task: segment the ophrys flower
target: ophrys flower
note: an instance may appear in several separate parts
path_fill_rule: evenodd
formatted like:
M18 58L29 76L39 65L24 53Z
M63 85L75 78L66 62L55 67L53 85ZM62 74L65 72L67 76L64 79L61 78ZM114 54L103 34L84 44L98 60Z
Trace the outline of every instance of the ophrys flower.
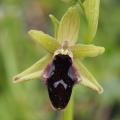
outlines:
M86 68L84 66L78 58L82 59L85 57L93 57L103 53L105 49L102 47L95 46L91 44L88 45L80 44L75 45L76 42L78 38L79 28L80 22L78 13L76 9L77 8L70 8L65 14L62 18L60 22L58 22L56 18L51 15L50 17L52 20L54 24L55 28L55 38L49 36L49 35L42 33L44 32L33 30L29 31L29 35L31 36L33 40L45 49L45 50L50 53L48 54L36 63L26 70L19 74L15 76L13 82L16 83L34 79L39 78L41 78L44 82L48 90L49 95L52 105L54 109L63 110L67 105L69 101L71 95L72 89L75 84L79 84L79 83L85 86L90 88L99 93L102 93L103 91L102 87L99 84Z

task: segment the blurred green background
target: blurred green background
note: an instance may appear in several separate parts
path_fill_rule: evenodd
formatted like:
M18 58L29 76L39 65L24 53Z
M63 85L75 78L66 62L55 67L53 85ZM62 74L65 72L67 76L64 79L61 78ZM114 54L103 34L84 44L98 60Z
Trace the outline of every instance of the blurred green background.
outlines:
M45 86L42 81L38 80L31 81L23 83L14 84L12 81L13 76L21 72L30 66L37 61L47 53L44 50L33 42L31 38L28 36L27 32L32 29L41 30L50 35L53 36L54 32L53 26L51 21L47 15L52 14L60 20L62 16L67 10L69 6L68 6L59 0L0 0L0 120L62 120L62 112L52 110L48 96ZM85 58L83 62L88 69L94 76L98 81L104 89L104 93L100 95L80 85L76 85L74 88L75 97L74 112L74 120L120 120L120 0L107 0L103 1L101 0L99 22L97 34L92 43L99 46L103 46L107 49L104 54L94 58ZM87 23L83 12L79 5L76 5L78 9L80 16L81 21L79 38L78 43L84 43L85 36L87 31Z

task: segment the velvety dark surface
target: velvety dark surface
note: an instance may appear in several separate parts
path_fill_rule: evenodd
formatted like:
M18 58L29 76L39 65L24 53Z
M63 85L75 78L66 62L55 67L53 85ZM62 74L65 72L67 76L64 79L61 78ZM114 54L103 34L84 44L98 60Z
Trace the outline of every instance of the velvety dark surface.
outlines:
M59 54L54 57L50 72L49 77L47 80L48 91L50 99L54 108L57 109L61 110L65 108L67 105L69 101L71 94L73 86L75 82L76 81L71 78L75 78L74 75L72 68L72 62L71 58L67 55L63 55Z

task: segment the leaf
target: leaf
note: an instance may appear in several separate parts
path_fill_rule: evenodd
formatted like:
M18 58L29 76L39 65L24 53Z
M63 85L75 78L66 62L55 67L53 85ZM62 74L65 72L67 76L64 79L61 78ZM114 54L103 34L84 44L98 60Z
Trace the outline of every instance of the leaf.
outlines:
M46 56L41 59L33 65L21 73L17 75L13 78L13 81L14 83L21 82L28 80L39 78L40 78L40 75L42 71L46 66L52 58L52 55L51 54L47 54Z
M96 33L97 29L98 22L99 12L99 8L100 0L85 0L83 4L86 17L86 18L88 22L88 31L86 37L85 43L87 44L91 42L93 39Z
M74 7L73 9L72 7L68 9L68 10L62 18L62 20L60 22L58 32L58 36L57 40L62 44L64 41L68 41L69 45L70 46L74 45L76 42L78 38L79 28L80 22L78 13L76 8Z
M54 51L60 47L60 45L58 41L48 35L43 33L42 31L31 30L28 32L29 34L35 42L45 49L46 51L50 53L54 53Z
M100 94L103 92L103 89L91 74L80 61L81 60L75 59L74 62L76 67L78 71L81 76L82 79L81 84L95 91Z
M89 45L77 44L79 45L71 46L70 49L73 54L73 57L74 59L79 58L89 57L93 57L103 53L105 50L105 48L103 47L95 46L91 44Z

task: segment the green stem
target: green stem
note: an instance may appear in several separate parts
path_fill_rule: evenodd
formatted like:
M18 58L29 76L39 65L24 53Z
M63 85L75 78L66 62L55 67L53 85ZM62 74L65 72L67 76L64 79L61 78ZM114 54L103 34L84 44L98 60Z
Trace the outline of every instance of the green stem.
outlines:
M73 120L73 111L74 97L72 92L71 98L67 107L65 111L63 111L63 120Z
M77 0L79 4L83 10L84 12L84 7L82 1L81 0Z

